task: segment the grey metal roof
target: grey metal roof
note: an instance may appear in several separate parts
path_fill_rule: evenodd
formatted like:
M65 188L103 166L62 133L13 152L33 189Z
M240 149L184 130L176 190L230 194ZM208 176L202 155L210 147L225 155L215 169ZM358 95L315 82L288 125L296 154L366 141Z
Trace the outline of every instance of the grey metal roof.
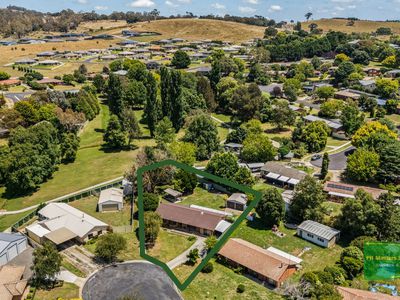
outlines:
M311 220L309 220L302 222L298 227L298 229L305 231L327 240L331 240L334 237L340 233L340 231L330 227Z
M19 240L26 239L22 234L18 234L2 233L0 231L0 254L6 249L8 248L10 244L14 242Z

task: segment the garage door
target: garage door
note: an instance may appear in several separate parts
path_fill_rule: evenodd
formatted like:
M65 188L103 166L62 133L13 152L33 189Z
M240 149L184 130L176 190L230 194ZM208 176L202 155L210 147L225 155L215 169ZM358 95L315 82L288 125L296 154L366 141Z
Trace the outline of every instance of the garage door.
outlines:
M18 254L17 248L17 244L15 244L10 248L8 250L8 259L9 261L16 257Z
M27 241L25 240L24 240L18 244L18 251L19 255L21 253L26 249L27 245L26 246Z
M1 257L0 255L0 266L4 265L8 262L7 260L7 256L5 252Z
M118 210L118 204L104 204L102 207L103 211L111 211Z

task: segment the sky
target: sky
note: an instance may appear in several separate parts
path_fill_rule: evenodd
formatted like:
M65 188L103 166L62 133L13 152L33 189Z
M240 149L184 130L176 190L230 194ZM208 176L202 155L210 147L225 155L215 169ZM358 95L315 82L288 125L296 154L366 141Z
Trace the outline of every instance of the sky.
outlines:
M312 12L314 19L338 17L356 17L361 19L382 20L388 20L400 19L400 0L279 0L167 0L57 0L0 0L0 7L5 7L9 5L15 5L46 12L55 12L64 9L69 8L75 11L90 11L94 10L100 13L109 13L113 11L148 11L156 8L161 11L161 15L170 16L168 15L184 14L188 11L198 15L212 14L219 15L229 14L239 16L249 16L260 15L277 20L303 20L305 12Z

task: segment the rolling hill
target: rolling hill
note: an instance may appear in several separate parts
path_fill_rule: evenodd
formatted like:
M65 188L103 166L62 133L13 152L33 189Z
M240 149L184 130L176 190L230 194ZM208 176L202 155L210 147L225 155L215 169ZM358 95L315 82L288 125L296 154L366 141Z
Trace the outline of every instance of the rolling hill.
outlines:
M260 26L255 26L233 22L222 21L218 20L198 19L167 19L148 22L142 22L136 23L130 26L128 25L124 26L120 21L116 22L108 21L107 22L91 23L82 24L80 28L85 29L91 28L93 30L103 27L101 32L111 34L120 34L122 29L129 29L135 31L149 31L161 33L161 36L152 37L152 39L157 39L178 37L190 40L202 40L206 39L217 40L221 40L235 42L240 42L247 41L253 38L258 38L263 37L265 28ZM112 28L112 23L114 23L114 28Z
M364 32L369 33L374 32L380 27L388 27L392 29L393 33L400 34L400 22L371 21L367 20L363 20L355 21L355 24L352 26L347 26L348 20L344 19L322 19L318 20L311 20L307 22L302 22L302 27L306 30L311 23L315 23L325 32L330 30L339 31L347 33L362 33Z

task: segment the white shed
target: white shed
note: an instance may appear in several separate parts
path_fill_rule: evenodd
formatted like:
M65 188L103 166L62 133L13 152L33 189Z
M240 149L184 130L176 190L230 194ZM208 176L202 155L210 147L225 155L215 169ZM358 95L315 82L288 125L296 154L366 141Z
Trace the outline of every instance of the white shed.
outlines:
M24 235L20 234L0 233L0 266L3 266L16 257L21 253L27 248L27 239Z
M105 190L101 191L98 203L98 210L99 212L108 211L118 211L122 210L123 206L123 190L118 188L112 188Z

